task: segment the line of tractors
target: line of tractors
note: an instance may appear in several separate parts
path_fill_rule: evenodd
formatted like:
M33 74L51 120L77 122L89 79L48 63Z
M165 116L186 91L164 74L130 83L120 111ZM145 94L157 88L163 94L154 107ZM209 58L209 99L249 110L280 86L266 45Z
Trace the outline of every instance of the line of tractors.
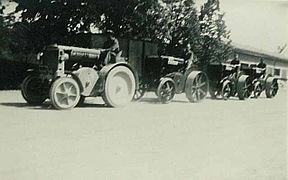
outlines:
M29 105L41 105L46 99L50 99L53 106L57 109L70 109L83 103L86 97L94 97L101 96L106 104L113 107L119 107L124 106L133 100L138 101L147 91L153 91L161 103L168 103L172 101L175 94L185 93L187 98L191 102L198 102L206 98L209 93L212 98L222 98L226 100L233 96L237 96L241 101L252 96L257 99L264 90L267 98L272 98L278 93L278 79L269 74L265 75L265 69L257 68L256 66L242 67L239 65L223 64L209 64L204 72L196 66L187 67L187 63L184 59L168 56L147 56L142 67L142 73L141 78L138 74L129 64L127 59L117 55L113 63L105 64L100 59L103 49L92 49L58 45L52 45L45 48L39 59L39 68L31 70L29 70L29 75L23 80L21 92L23 97Z

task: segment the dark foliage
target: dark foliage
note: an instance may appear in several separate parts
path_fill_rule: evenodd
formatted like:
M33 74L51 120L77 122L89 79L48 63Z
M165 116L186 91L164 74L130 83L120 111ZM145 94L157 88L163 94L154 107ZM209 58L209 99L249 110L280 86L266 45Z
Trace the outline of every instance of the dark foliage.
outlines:
M224 19L224 13L221 13L220 8L220 4L219 0L208 0L201 8L201 10L199 18L201 30L201 35L203 38L202 52L199 56L201 60L204 65L210 63L219 63L227 60L231 53L231 48L230 31L227 30Z

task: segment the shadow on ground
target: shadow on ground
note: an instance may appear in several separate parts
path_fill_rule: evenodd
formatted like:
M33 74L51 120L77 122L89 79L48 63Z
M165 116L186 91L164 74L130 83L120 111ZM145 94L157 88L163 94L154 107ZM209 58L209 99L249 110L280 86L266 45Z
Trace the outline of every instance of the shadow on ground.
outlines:
M30 105L26 103L20 102L6 102L0 103L0 105L8 107L24 108L26 109L43 110L55 110L55 109L50 102L50 101L46 102L45 102L41 105ZM104 104L97 104L85 103L76 107L77 108L112 108Z
M137 102L147 103L152 104L164 104L162 103L156 98L143 98L138 101ZM171 104L172 103L174 102L179 103L189 103L187 99L187 101L183 100L172 100Z
M40 110L40 109L43 110L49 110L53 109L53 108L49 102L45 102L41 105L30 105L26 103L18 102L3 102L5 103L0 103L0 105L8 107L12 107L21 108L31 109Z

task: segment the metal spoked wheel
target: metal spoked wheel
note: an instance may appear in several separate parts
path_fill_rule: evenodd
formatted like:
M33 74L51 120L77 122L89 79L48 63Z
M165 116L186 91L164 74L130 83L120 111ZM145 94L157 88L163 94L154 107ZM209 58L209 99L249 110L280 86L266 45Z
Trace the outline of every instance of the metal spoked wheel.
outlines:
M221 91L221 95L224 100L228 100L230 97L232 93L232 85L230 81L229 80L225 80L223 83Z
M56 109L70 109L75 107L78 103L80 99L80 91L78 83L72 78L68 77L61 77L53 82L53 83L50 90L50 98L53 105Z
M163 78L160 82L156 91L156 93L160 102L164 104L171 102L174 97L176 89L175 88L175 84L173 80L169 78Z
M187 78L185 88L185 92L187 99L191 102L198 102L204 99L206 96L208 92L209 86L208 79L205 73L204 73L200 71L194 71L190 73Z
M238 97L240 100L244 100L250 97L251 93L253 89L252 85L248 80L248 76L246 75L242 75L241 77L240 75L237 86L237 91Z
M26 77L23 82L21 88L21 94L28 104L33 105L40 105L47 99L48 95L47 88L40 78L40 77L35 75L31 75L27 77Z
M118 66L114 68L108 73L105 83L104 92L102 96L106 104L112 107L120 107L124 106L129 103L132 99L135 93L136 84L135 79L135 78L132 72L128 67L122 66Z
M276 96L278 92L279 87L278 84L277 79L272 77L268 77L270 78L267 78L266 83L266 91L265 89L266 97L268 98L272 98Z
M257 98L261 95L262 91L262 86L260 82L261 81L257 81L254 85L254 89L253 92L254 98Z

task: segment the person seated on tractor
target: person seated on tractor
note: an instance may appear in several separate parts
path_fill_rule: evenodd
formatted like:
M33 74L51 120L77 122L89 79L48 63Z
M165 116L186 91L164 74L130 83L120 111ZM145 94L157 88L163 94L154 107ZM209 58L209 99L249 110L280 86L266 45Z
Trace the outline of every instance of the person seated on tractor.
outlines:
M263 69L261 75L265 75L266 71L266 65L261 57L259 64L258 62L257 67Z
M116 62L116 57L120 52L120 48L119 43L115 36L114 32L112 30L108 30L106 33L107 40L105 41L103 45L103 49L101 55L103 57L99 59L103 59L103 64L106 65L110 63L112 63Z
M230 63L232 65L240 65L239 56L238 54L234 54L234 57Z
M185 62L187 62L186 70L190 69L193 65L197 65L198 64L198 60L194 53L193 52L191 48L191 44L189 43L188 43L186 48L185 51L184 58Z
M234 54L234 57L230 63L231 65L235 66L233 69L233 74L232 72L231 77L237 79L237 78L239 74L239 71L240 67L239 69L240 64L239 55L238 54Z

